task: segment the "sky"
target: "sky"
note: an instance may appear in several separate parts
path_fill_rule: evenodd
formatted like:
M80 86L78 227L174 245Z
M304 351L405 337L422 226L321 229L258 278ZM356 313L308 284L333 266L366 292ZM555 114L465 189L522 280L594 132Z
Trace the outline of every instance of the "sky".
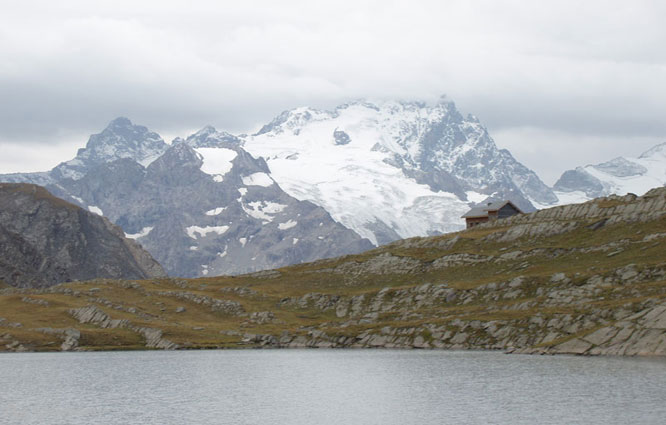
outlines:
M327 109L357 98L435 101L445 93L464 114L472 113L480 119L500 147L508 148L518 160L536 171L548 185L567 169L620 156L635 156L666 139L666 1L447 1L211 1L0 1L0 173L46 170L74 156L90 134L99 132L114 118L122 115L161 134L168 141L177 136L185 136L207 124L234 133L253 132L282 111L303 105Z

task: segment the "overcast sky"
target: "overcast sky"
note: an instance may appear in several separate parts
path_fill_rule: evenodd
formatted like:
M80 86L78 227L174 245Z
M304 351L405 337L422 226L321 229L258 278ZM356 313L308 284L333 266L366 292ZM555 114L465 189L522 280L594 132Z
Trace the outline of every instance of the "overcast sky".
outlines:
M91 133L100 132L111 119L123 115L160 133L167 141L209 124L234 133L253 131L283 110L303 105L327 108L355 98L423 100L432 102L445 93L463 112L476 114L500 147L505 147L551 185L564 169L621 155L635 156L657 143L666 142L666 1L420 1L214 1L0 1L0 172L45 170L73 157Z

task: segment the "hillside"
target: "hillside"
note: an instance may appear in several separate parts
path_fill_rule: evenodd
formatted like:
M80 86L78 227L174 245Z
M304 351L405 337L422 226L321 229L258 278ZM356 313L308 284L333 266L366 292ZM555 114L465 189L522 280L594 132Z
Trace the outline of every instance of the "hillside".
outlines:
M126 239L121 229L99 215L84 210L52 195L42 187L29 184L12 184L0 183L0 282L19 287L45 287L73 280L86 280L98 277L136 279L165 276L163 269L151 256L132 240Z
M310 347L365 347L487 349L523 353L558 353L628 355L666 355L666 188L657 188L640 197L632 195L607 197L581 204L558 207L479 226L473 229L439 236L404 240L359 254L242 276L191 279L101 280L68 283L42 290L0 289L0 350L76 350L167 348Z

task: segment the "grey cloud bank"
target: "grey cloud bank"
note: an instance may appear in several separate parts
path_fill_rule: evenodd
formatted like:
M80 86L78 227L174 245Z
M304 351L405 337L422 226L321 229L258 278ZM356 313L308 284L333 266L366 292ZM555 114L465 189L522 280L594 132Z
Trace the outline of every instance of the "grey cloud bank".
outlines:
M659 2L541 2L534 4L504 1L400 2L253 2L251 6L228 2L120 2L83 2L26 2L4 6L0 22L0 53L5 60L0 66L0 172L46 169L73 156L73 151L116 116L126 116L164 135L183 135L208 123L231 132L253 131L285 109L303 105L329 108L355 97L435 100L444 92L464 111L478 116L498 142L551 182L566 168L619 155L635 155L666 138L666 52L665 6Z

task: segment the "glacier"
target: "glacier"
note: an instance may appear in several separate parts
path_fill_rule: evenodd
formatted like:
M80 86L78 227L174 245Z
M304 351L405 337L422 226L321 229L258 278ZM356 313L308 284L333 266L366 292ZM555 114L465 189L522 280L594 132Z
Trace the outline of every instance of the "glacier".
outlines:
M532 202L555 203L557 199L532 171L520 164L506 151L498 149L486 130L474 116L463 118L453 103L444 99L433 106L418 102L385 101L381 102L357 101L338 106L332 112L303 107L284 112L254 135L239 137L244 148L253 155L263 157L269 166L271 177L290 195L297 199L310 201L326 209L334 219L377 245L401 238L430 235L459 230L464 226L461 217L471 205L494 197L510 197L527 210L533 209Z

